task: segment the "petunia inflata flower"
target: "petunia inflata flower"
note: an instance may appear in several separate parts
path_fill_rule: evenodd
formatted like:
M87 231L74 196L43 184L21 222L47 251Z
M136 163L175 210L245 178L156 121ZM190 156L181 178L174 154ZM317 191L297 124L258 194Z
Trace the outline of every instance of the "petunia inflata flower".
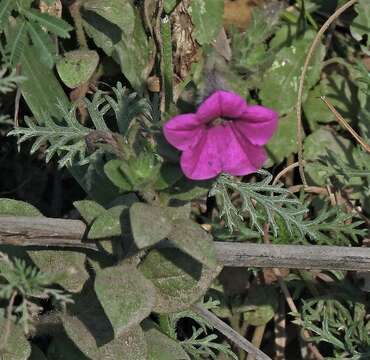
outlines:
M197 112L175 116L164 125L164 135L168 142L176 148L182 151L180 165L186 177L196 180L203 180L215 177L221 173L226 173L236 176L246 175L255 172L262 167L267 157L263 147L273 135L277 127L278 121L278 116L276 112L263 106L255 105L247 105L246 101L236 93L218 90L211 95L198 107Z

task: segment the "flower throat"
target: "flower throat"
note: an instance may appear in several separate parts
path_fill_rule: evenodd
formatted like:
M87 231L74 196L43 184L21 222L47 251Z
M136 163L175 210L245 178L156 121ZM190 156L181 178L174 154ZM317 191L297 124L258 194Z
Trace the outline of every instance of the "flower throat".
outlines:
M215 126L224 124L225 123L231 121L236 120L236 118L224 116L220 117L218 117L208 123L207 124L207 128L215 127Z

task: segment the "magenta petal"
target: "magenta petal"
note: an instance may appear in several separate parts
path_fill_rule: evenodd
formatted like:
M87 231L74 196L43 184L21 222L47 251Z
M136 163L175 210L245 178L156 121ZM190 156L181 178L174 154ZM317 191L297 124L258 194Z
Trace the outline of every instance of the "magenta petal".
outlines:
M195 146L204 135L205 131L204 126L199 126L199 122L195 114L184 114L176 116L170 120L165 124L163 129L165 137L169 143L175 147L180 150L186 150L191 148Z
M222 171L235 176L241 176L256 172L257 170L261 168L267 157L264 149L260 146L253 145L234 127L234 123L229 123L224 126L223 132L224 142L222 146L222 151L220 151L221 161L223 166Z
M219 149L220 133L216 126L215 128L208 129L204 136L194 148L187 150L182 153L180 164L185 176L194 180L204 180L216 177L216 176L222 172L222 168L219 153Z
M224 91L216 91L203 102L199 107L196 113L198 118L201 122L205 123L220 117L235 118L239 118L247 108L247 104L245 100L237 94L232 92Z
M278 114L274 111L266 107L257 105L248 106L244 111L239 120L234 120L235 127L245 136L249 139L252 144L257 145L263 145L267 143L275 132L277 128L278 122Z

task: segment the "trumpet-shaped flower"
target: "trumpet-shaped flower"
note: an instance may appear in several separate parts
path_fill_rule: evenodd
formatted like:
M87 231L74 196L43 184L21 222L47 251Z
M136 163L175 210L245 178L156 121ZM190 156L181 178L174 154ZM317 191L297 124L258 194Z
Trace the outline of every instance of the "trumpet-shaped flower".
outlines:
M196 112L175 116L164 125L164 134L168 142L176 148L182 151L180 165L186 177L196 180L203 180L212 178L222 173L238 176L246 175L255 172L262 167L267 157L263 147L269 140L277 129L278 117L276 112L268 108L257 105L248 105L242 97L232 92L219 90L215 92L200 105Z

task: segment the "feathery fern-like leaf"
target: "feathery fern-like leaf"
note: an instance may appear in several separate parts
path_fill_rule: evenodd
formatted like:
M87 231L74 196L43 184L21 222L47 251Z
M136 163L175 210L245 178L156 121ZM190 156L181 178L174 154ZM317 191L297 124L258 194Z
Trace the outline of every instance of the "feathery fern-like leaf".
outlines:
M364 222L360 220L353 221L353 215L344 211L341 207L337 206L329 209L325 206L314 220L305 222L306 226L309 230L312 238L314 238L316 243L322 245L335 245L346 246L351 245L351 241L356 244L359 243L360 239L366 236L367 230L360 227Z
M117 134L112 134L105 121L105 117L109 110L113 109L117 117L123 112L123 105L128 113L125 116L131 121L135 118L141 118L145 117L150 118L150 106L147 100L137 98L137 95L127 94L120 83L117 87L112 89L117 99L103 95L103 92L97 91L91 100L85 98L84 101L92 122L95 129L88 128L82 125L78 120L76 116L76 105L69 110L65 108L61 102L59 106L63 119L63 123L58 122L58 120L48 118L44 120L42 126L37 124L29 118L24 118L28 127L17 127L8 134L19 136L19 143L34 138L36 139L31 149L31 153L37 151L43 143L48 142L50 145L46 152L46 161L48 162L57 152L60 157L59 162L60 167L76 164L82 165L89 162L90 157L87 153L87 136L95 131L98 138L113 146L118 145L120 136ZM115 152L114 148L111 152Z
M34 311L39 308L34 302L35 298L39 298L52 297L62 304L73 302L71 297L62 290L50 287L55 281L59 275L41 272L36 267L27 265L25 261L17 258L13 259L9 259L7 255L0 252L0 299L4 299L9 300L13 294L19 295L21 300L16 306L14 310L18 315L18 322L23 324L26 334L32 324L32 320L34 316Z
M306 234L315 237L303 221L303 215L309 211L289 190L284 188L280 185L271 185L272 175L266 171L260 170L258 173L265 176L262 180L254 183L243 183L228 175L221 175L216 182L210 192L209 196L216 196L220 210L220 216L224 218L228 227L232 232L235 227L238 219L242 220L247 217L250 219L251 227L256 229L263 235L263 224L267 221L271 228L275 237L278 235L278 226L275 218L279 216L284 222L290 234L295 228L303 236ZM236 207L230 199L230 191L239 193L242 204L240 208ZM266 217L261 218L258 211L260 208Z
M218 336L215 334L208 334L208 330L213 330L213 326L209 324L207 320L190 310L186 310L177 313L169 314L169 326L170 336L177 338L176 328L179 320L186 318L192 319L198 326L192 328L192 335L188 338L180 342L185 351L189 353L193 359L216 359L218 353L223 353L225 358L236 360L238 359L231 349L229 345L217 342ZM219 304L218 300L210 299L202 304L203 307L209 310L217 308Z
M0 70L0 93L4 94L12 91L16 88L18 83L19 83L25 79L23 76L20 76L16 75L16 71L14 69L10 74L6 75L8 69L4 68Z
M24 12L24 15L30 20L35 21L46 28L50 32L60 37L64 38L68 38L70 37L69 33L73 28L65 21L59 18L50 15L46 13L42 13L34 9L29 10Z
M59 166L62 167L68 165L72 165L76 160L81 165L87 162L86 155L86 147L85 138L92 130L81 125L77 119L76 114L76 106L73 106L69 111L61 104L59 105L64 117L65 125L61 125L53 119L45 118L43 126L35 124L33 120L27 117L24 119L28 127L18 127L11 131L8 135L19 135L19 144L31 138L37 138L31 149L31 153L37 151L43 143L48 142L52 145L46 151L46 159L47 163L59 150L64 155L59 161Z
M91 100L85 98L84 101L86 105L87 109L95 127L97 130L108 131L110 131L109 130L104 120L104 115L108 112L110 108L110 104L106 104L106 100L102 97L102 93L101 91L97 91L94 95L92 101L89 101ZM100 106L105 105L102 107Z
M108 95L105 95L105 98L115 113L119 130L122 135L126 135L129 127L132 121L136 118L140 118L147 121L152 122L153 118L152 109L151 105L146 98L141 98L135 93L128 93L127 89L123 87L119 81L116 86L113 90L116 99L115 99Z

